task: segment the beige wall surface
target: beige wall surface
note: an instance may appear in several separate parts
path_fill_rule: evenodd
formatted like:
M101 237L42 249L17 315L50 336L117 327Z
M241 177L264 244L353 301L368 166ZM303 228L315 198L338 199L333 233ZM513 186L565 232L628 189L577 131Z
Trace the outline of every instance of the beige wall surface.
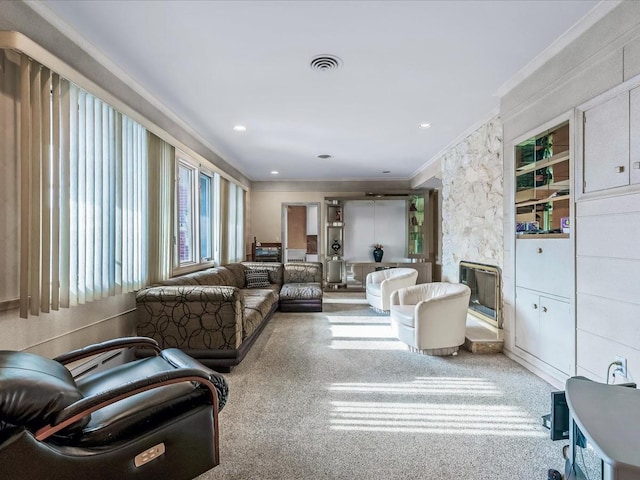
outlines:
M504 124L504 185L505 189L504 210L504 271L505 323L510 326L514 322L515 284L513 182L514 142L519 138L567 118L572 120L573 191L575 203L574 229L571 240L576 262L576 286L571 306L575 322L575 373L603 382L607 375L607 366L620 354L628 359L629 382L640 375L640 323L638 316L640 305L637 289L632 292L628 288L640 266L640 258L633 247L640 220L638 198L627 186L623 196L614 189L603 193L598 198L581 195L582 181L578 176L582 159L575 156L581 152L581 126L573 123L575 109L627 81L640 83L640 79L634 78L640 71L640 2L624 1L501 98L501 114ZM505 336L507 353L514 352L514 333ZM544 366L533 365L534 370L538 367L544 374ZM610 244L613 239L620 248Z
M305 192L287 191L259 191L253 190L251 194L251 213L250 238L256 237L258 242L282 242L282 203L320 203L320 222L321 228L318 242L320 253L324 254L323 238L324 238L323 226L325 221L324 202L325 197L338 196L362 195L364 192L317 192L309 191Z

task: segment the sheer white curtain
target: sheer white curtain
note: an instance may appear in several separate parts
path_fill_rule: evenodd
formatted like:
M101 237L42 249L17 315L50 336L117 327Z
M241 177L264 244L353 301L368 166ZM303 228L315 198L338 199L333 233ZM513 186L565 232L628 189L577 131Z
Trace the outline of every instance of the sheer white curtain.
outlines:
M21 186L20 316L58 309L132 291L141 287L147 276L148 262L146 247L148 236L147 212L148 159L147 134L144 128L100 100L40 65L23 56L21 63L21 115L20 132L21 154Z

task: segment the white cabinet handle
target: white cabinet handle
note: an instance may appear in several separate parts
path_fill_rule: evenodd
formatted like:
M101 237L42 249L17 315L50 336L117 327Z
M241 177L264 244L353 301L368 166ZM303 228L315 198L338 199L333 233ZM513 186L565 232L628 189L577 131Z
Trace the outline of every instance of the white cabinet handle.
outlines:
M533 305L533 309L537 309L538 307L538 305L534 303Z
M542 309L545 314L547 311L548 311L546 306L543 306Z
M615 168L615 172L618 173L623 173L624 171L624 166L620 165L621 166L616 166Z

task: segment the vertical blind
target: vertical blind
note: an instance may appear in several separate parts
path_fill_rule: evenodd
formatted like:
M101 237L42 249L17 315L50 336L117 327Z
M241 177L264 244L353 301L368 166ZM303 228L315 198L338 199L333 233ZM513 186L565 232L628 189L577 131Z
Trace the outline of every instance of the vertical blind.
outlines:
M138 289L145 283L148 270L147 246L149 226L146 218L149 179L147 133L143 127L105 103L23 55L20 70L20 169L21 193L20 316L24 316L79 304Z

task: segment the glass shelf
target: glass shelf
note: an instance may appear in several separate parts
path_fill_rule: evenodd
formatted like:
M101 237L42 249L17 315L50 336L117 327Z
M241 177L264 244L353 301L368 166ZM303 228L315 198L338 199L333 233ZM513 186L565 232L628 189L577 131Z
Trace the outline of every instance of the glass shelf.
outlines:
M515 191L516 233L519 238L529 235L540 239L542 234L551 235L555 238L564 238L568 236L571 198L571 187L569 141L569 124L567 122L555 128L544 132L521 143L516 146Z

